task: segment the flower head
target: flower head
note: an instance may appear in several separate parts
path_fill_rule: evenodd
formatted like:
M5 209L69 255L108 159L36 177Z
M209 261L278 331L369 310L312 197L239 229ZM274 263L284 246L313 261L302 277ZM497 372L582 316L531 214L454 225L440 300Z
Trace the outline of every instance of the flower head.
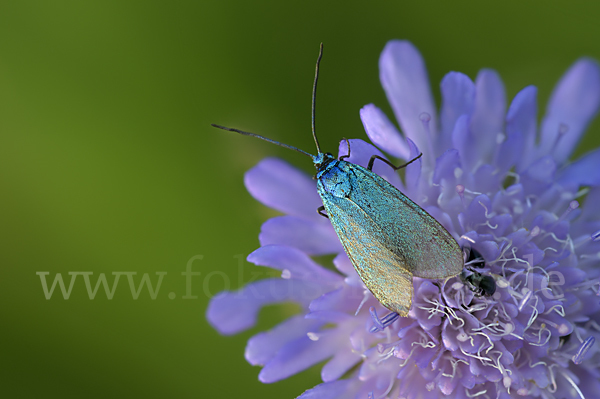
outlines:
M348 161L365 166L372 155L385 156L378 150L407 161L422 152L423 157L405 168L404 182L387 164L379 163L373 169L436 218L462 245L485 259L468 262L466 274L442 282L414 278L414 300L407 318L391 314L366 290L342 248L330 223L314 211L321 205L314 180L283 161L271 158L264 160L246 174L245 185L257 200L286 214L266 221L259 236L262 246L248 257L249 262L282 270L281 278L259 280L235 292L224 292L213 299L207 312L208 319L221 333L232 334L253 326L261 306L291 300L301 305L303 312L250 339L245 356L251 364L264 366L258 378L265 383L280 380L327 359L321 371L323 383L299 396L304 399L363 398L481 398L489 399L527 397L549 399L594 398L600 390L600 227L600 150L593 151L571 164L567 161L600 104L600 69L595 62L584 58L574 64L556 86L539 127L537 121L536 88L530 85L517 94L506 111L505 91L498 74L491 70L482 70L474 82L462 73L451 72L441 81L442 107L437 114L423 61L417 50L407 41L388 42L380 58L381 80L403 135L376 105L366 105L359 114L374 146L360 140L350 140L352 152ZM335 254L336 273L314 262L311 255ZM340 143L339 155L347 154L347 143Z

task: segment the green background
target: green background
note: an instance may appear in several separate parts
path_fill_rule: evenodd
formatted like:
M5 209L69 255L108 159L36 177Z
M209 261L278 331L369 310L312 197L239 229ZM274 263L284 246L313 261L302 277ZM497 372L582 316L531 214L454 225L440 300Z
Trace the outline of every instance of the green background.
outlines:
M292 398L319 382L318 367L271 386L257 382L259 368L248 365L243 356L246 339L294 311L292 307L272 307L261 313L259 327L233 337L221 337L204 319L209 296L223 289L225 272L233 289L259 274L264 278L269 272L244 262L239 276L239 260L257 248L260 224L275 213L251 198L243 186L243 173L266 155L278 155L309 172L313 166L303 157L268 144L209 128L210 122L236 126L313 151L310 129L310 93L319 42L325 43L318 102L318 127L322 148L334 150L341 136L365 138L357 110L371 101L392 115L378 80L378 55L388 39L411 39L425 56L436 97L442 76L453 69L474 77L481 67L495 67L503 77L510 99L527 84L538 85L541 111L556 81L571 63L584 54L600 59L599 32L600 2L515 1L487 2L413 1L105 1L4 1L0 7L0 347L0 396L10 398L233 398ZM144 288L138 300L133 300L124 275L110 301L102 290L90 301L80 275L68 301L57 291L49 301L44 296L37 271L57 272L92 271L94 284L99 273L127 271L150 274L155 285L158 272L167 272L155 301ZM183 299L186 281L181 275L190 257L204 255L192 265L202 276L193 278L193 299ZM599 124L593 124L578 153L598 144Z

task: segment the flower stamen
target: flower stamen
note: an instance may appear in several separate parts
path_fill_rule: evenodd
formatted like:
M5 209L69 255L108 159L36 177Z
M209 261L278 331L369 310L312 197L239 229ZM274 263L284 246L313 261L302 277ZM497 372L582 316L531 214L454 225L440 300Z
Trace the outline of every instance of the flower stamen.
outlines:
M581 391L571 377L566 374L568 373L562 372L561 371L561 375L570 383L573 388L577 393L581 399L586 399Z
M369 310L372 319L375 325L369 329L371 333L382 331L391 324L399 318L398 313L393 312L388 314L381 319L380 320L374 307L370 307Z
M592 336L590 336L581 344L576 353L573 357L572 359L574 364L581 364L583 361L583 359L595 342L595 338Z

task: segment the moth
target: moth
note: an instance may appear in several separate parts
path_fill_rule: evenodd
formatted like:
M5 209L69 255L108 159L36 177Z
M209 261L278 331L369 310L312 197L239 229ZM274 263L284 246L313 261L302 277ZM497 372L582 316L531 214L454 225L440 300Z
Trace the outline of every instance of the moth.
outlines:
M418 159L422 154L403 165L395 166L387 160L377 155L371 157L367 168L345 161L350 156L351 148L348 140L348 153L337 159L330 153L322 153L315 132L315 113L316 91L323 48L321 44L313 85L312 108L312 132L318 155L311 154L295 147L252 133L213 124L214 127L261 139L298 152L310 157L316 169L317 190L323 202L317 211L323 216L328 217L346 253L364 284L382 305L403 317L407 316L411 306L413 291L412 276L430 279L443 279L458 275L463 269L463 253L457 242L439 222L387 181L372 171L374 161L384 162L396 170L403 168Z

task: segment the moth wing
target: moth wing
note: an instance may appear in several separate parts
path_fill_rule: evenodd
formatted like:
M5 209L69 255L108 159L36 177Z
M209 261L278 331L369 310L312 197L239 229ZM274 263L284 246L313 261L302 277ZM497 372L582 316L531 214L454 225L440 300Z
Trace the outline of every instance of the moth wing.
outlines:
M404 317L408 314L411 307L413 292L412 276L403 258L389 249L383 230L376 225L371 217L360 208L356 203L344 198L335 197L325 192L320 192L326 209L335 230L347 254L365 285L382 305Z
M457 275L462 271L464 262L462 252L457 242L437 220L384 179L367 169L357 165L347 163L343 166L348 169L352 190L347 198L365 213L373 222L374 227L383 231L382 237L388 249L399 257L404 259L408 269L414 276L431 279L440 279Z

